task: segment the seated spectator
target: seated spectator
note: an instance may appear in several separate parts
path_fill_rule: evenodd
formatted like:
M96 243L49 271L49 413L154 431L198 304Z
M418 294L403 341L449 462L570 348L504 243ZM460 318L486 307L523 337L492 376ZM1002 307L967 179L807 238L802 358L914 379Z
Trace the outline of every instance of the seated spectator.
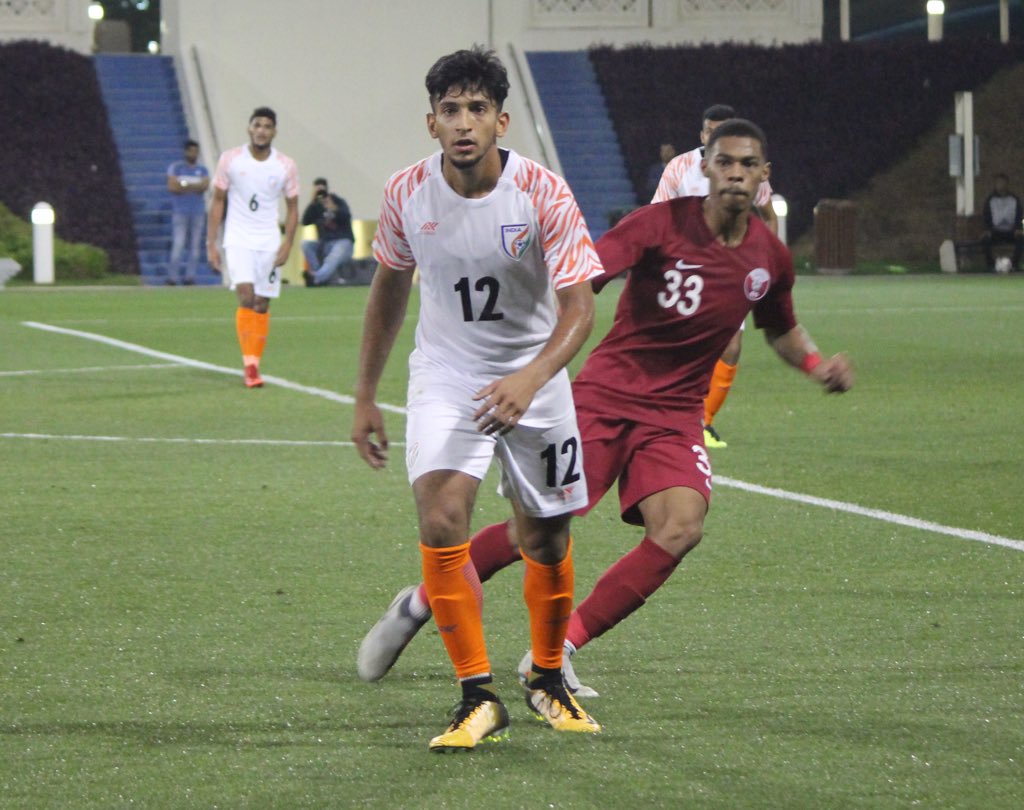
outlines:
M303 240L301 248L309 268L303 274L306 286L327 286L344 282L339 273L342 267L348 264L353 257L354 243L350 209L344 199L329 191L327 179L317 178L314 182L313 199L304 211L302 225L316 225L318 240Z
M1020 270L1022 253L1024 249L1024 232L1022 222L1024 215L1020 198L1009 191L1009 182L1007 174L999 173L994 177L994 189L985 202L983 212L984 223L987 229L984 239L986 261L990 269L995 269L993 246L999 244L1013 244L1014 248L1011 264L1012 270Z

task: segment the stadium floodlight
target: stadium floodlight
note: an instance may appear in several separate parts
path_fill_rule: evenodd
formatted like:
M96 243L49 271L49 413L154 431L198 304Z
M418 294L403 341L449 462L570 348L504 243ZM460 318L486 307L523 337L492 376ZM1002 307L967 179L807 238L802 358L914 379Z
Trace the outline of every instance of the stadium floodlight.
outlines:
M928 0L926 7L926 12L930 15L941 15L945 13L945 5L944 0Z
M31 219L33 226L33 274L34 282L38 284L52 284L54 280L54 229L55 215L53 207L49 203L39 202L32 208Z
M91 2L87 9L88 18L94 21L99 21L105 18L105 10L102 4L98 2Z
M771 198L771 205L777 219L777 236L783 244L787 244L787 237L786 226L788 211L788 203L782 194L774 193Z

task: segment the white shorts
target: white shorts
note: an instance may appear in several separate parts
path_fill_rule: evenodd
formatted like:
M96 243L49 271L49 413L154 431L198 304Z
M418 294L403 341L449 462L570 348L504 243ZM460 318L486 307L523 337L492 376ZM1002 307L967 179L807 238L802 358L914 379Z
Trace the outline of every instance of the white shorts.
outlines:
M225 246L224 251L227 264L227 269L231 284L231 289L235 289L239 284L252 284L255 295L270 299L279 297L281 289L281 268L273 266L277 251L253 250L238 246Z
M419 384L410 379L406 436L407 442L406 460L410 484L425 473L440 470L455 470L481 480L485 477L492 458L497 457L501 471L498 494L517 501L525 514L535 517L551 517L568 513L584 507L588 501L582 454L582 445L571 397L568 402L565 419L557 425L541 428L518 425L504 436L486 435L478 431L472 416L480 404L471 400L474 392L456 383L431 381Z

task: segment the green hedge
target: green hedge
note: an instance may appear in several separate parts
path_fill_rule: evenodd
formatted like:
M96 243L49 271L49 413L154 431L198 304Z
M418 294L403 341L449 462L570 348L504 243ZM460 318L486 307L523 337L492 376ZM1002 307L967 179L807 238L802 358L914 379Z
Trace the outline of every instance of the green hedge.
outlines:
M110 262L107 253L100 248L82 243L70 243L54 237L54 259L55 281L104 278L109 272ZM17 217L0 203L0 257L10 257L19 263L22 269L15 279L31 278L33 271L33 241L31 224Z

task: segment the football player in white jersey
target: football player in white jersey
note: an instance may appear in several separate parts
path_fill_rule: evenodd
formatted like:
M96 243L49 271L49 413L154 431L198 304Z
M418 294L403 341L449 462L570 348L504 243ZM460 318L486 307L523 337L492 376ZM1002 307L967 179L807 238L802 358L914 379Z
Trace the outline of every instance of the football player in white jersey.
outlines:
M510 121L502 106L508 90L507 71L494 53L478 46L439 58L425 79L431 107L425 123L441 151L391 176L386 186L373 250L378 263L366 310L356 390L352 438L362 458L374 469L386 464L388 439L376 398L377 385L405 314L415 268L419 270L421 303L409 381L406 460L419 518L420 548L429 606L396 599L393 610L432 612L462 687L462 700L445 732L429 741L432 752L460 751L506 735L509 715L493 688L482 623L482 589L469 555L470 520L477 491L493 457L499 458L502 494L510 498L518 524L526 529L524 595L529 610L534 664L525 695L531 709L558 730L596 732L601 729L565 688L561 673L562 646L572 602L573 572L569 527L571 512L587 502L578 431L566 366L587 339L595 319L591 279L603 272L578 206L565 181L533 161L497 146ZM375 648L372 630L360 650L360 670Z
M281 274L278 268L286 262L291 251L298 222L299 179L295 162L271 146L276 133L276 114L270 107L259 107L251 114L248 128L250 143L227 151L220 156L213 180L213 198L208 217L207 250L209 264L219 273L224 267L217 239L224 220L224 249L231 286L237 294L236 329L242 353L245 385L250 388L262 387L259 367L268 334L270 300L280 296ZM280 197L286 201L286 213L283 240L278 221Z
M700 136L701 146L677 156L666 165L652 202L660 202L682 196L707 196L709 188L708 180L702 168L704 149L712 132L724 121L735 118L735 110L729 105L715 104L703 112ZM742 323L716 364L705 403L705 446L712 448L728 447L713 426L714 417L725 402L736 374L742 346ZM772 232L778 234L778 220L772 205L772 187L767 179L760 184L753 204Z

